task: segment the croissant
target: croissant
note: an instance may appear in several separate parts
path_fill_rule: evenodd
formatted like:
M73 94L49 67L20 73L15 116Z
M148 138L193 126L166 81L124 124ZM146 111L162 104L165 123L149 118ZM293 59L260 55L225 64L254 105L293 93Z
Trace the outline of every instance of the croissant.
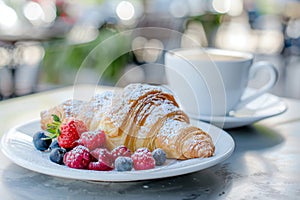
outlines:
M84 121L90 131L100 129L105 131L107 138L108 148L112 149L118 146L123 145L127 146L132 152L141 147L146 147L152 150L159 148L163 149L166 153L168 158L185 159L213 156L215 149L212 139L209 134L197 127L191 125L188 117L179 107L173 95L165 89L160 87L142 84L131 84L119 91L108 91L94 96L90 101L68 100L48 110L41 112L41 126L44 130L52 120L52 114L56 114L63 120L64 118L73 117Z

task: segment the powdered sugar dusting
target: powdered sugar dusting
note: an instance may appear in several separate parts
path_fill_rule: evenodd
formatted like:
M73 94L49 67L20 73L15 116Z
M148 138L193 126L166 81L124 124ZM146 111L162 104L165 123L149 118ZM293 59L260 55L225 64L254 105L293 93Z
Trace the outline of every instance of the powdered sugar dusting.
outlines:
M83 101L77 100L68 100L63 103L63 109L66 115L66 117L73 117L78 115L80 111L80 107L83 103Z
M176 137L177 137L178 133L179 130L184 128L188 127L188 125L187 123L176 120L170 118L166 120L166 121L160 130L159 129L158 136L161 136L165 138L165 143L168 144L175 139L173 138Z
M100 94L96 94L90 101L85 103L84 108L85 112L81 113L82 116L80 117L86 119L85 121L89 121L87 119L91 120L89 126L91 130L95 130L102 119L104 115L111 107L112 103L112 99L113 99L115 94L111 91L107 91Z

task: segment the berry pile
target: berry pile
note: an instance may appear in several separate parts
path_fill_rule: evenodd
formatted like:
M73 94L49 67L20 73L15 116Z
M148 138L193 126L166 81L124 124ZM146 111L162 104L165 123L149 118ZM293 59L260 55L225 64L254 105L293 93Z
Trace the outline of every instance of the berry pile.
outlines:
M106 148L106 137L105 132L101 130L95 131L89 131L86 126L82 121L72 118L61 121L58 116L53 115L53 123L49 124L46 132L40 131L34 134L33 139L33 143L36 149L41 151L50 152L49 159L53 162L61 165L65 165L71 168L80 169L84 169L102 171L108 171L112 170L121 171L142 170L152 169L156 166L160 166L164 164L166 160L166 154L163 150L158 148L151 152L146 148L138 148L135 152L131 152L126 146L122 145L110 151Z

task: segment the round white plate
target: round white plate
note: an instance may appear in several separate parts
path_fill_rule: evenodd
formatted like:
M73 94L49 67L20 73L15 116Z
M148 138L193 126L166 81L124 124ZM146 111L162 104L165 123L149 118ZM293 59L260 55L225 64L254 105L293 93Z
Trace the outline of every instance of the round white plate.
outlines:
M2 137L1 142L1 148L3 153L13 162L21 166L30 170L49 175L54 176L72 179L96 181L113 181L117 182L126 181L132 181L154 179L168 177L185 174L201 170L217 164L228 158L232 153L234 149L234 142L231 136L223 130L209 124L198 121L192 120L192 123L206 131L210 134L214 142L216 149L214 156L208 158L188 159L190 160L180 161L169 159L163 166L148 170L133 171L128 172L106 171L98 171L74 169L53 163L49 159L49 153L36 150L32 142L32 135L36 132L40 130L39 120L33 120L17 127L13 128Z
M266 93L251 102L244 107L238 110L231 112L229 116L201 116L189 115L191 118L200 120L211 123L221 128L226 129L239 127L249 125L255 122L284 113L287 109L287 105L277 96L267 93ZM248 90L246 95L249 95L256 90L250 89L252 90Z

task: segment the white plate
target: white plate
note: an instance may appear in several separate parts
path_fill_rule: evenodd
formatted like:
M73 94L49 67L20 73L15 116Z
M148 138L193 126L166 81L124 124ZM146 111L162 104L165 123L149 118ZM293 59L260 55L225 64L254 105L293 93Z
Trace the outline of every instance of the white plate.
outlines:
M72 179L96 181L131 181L153 179L168 177L185 174L201 170L217 164L228 158L232 153L234 149L234 142L231 136L223 130L209 124L198 121L192 120L193 124L209 132L213 139L216 149L214 156L207 158L190 159L183 161L168 159L165 165L149 170L132 171L128 172L106 171L98 171L73 169L60 165L54 163L49 160L49 153L37 151L32 144L32 135L36 132L40 130L38 120L33 120L17 127L13 128L2 137L1 142L2 152L13 162L21 166L30 170L49 175Z
M284 113L287 109L287 105L278 97L272 94L266 93L251 102L244 107L236 111L232 111L229 116L202 116L198 117L194 115L189 116L194 119L199 119L206 122L209 122L219 127L224 129L233 128L249 125L260 120L275 116ZM246 95L250 95L251 93L256 91L253 89L249 89L246 93Z

